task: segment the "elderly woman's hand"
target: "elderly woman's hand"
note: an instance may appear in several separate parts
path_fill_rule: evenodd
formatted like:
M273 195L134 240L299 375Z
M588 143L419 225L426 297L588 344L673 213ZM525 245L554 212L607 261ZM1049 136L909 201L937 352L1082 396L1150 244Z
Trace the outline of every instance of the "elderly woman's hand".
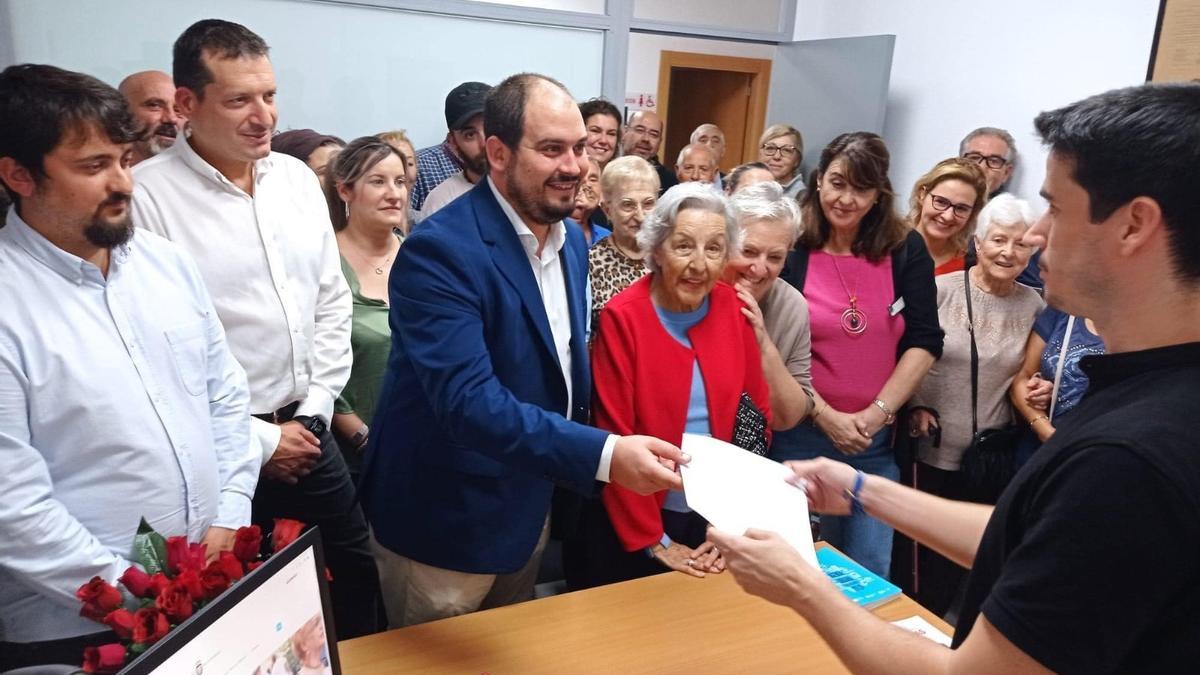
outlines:
M770 338L765 327L765 322L760 308L757 302L746 286L745 281L739 281L735 285L739 299L743 302L744 306L740 310L754 330L756 339L760 347Z
M930 412L926 409L920 408L915 408L910 415L910 425L909 434L913 437L929 437L932 429L938 427L937 418Z
M847 455L854 455L862 452L870 445L871 437L863 435L856 423L856 417L852 415L829 408L822 411L816 420L816 425L830 440L836 449Z
M1039 373L1036 373L1027 380L1026 385L1027 393L1025 399L1028 405L1039 410L1048 410L1053 390L1053 382L1042 378Z
M708 573L720 573L724 568L724 563L720 558L720 554L711 543L706 542L699 547L694 549L678 542L672 542L670 546L664 547L659 545L652 548L652 552L656 560L665 566L688 575L703 578Z

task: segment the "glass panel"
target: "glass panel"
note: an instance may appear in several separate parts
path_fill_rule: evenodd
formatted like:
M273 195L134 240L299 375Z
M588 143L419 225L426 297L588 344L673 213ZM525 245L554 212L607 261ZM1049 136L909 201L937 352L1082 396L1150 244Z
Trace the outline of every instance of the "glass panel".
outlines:
M639 19L683 23L701 26L711 26L734 30L778 32L783 0L739 0L735 3L728 0L690 0L685 3L674 0L634 0L634 18Z
M605 10L605 0L475 0L492 4L507 5L539 9L567 11L595 14L603 14Z

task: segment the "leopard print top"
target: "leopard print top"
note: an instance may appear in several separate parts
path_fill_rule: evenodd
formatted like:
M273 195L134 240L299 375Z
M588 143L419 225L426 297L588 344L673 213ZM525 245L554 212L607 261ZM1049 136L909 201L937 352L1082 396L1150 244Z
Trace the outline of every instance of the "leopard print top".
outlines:
M624 255L613 243L611 235L595 244L588 252L589 269L592 297L592 329L593 336L598 328L598 317L600 311L608 301L646 274L648 270L641 260L633 260Z

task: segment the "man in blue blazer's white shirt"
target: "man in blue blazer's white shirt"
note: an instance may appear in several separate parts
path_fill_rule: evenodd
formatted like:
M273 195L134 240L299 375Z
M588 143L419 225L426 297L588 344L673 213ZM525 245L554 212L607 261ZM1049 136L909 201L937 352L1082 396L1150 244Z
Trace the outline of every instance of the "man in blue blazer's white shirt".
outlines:
M578 228L563 225L587 167L585 126L574 99L560 83L540 75L522 74L509 77L489 94L483 114L490 176L426 221L404 242L390 281L392 347L361 486L363 504L371 524L390 626L399 627L529 599L547 535L551 495L555 482L588 495L598 481L613 481L642 493L681 487L673 463L686 460L673 445L649 437L618 437L587 425L591 384L585 341L587 250Z

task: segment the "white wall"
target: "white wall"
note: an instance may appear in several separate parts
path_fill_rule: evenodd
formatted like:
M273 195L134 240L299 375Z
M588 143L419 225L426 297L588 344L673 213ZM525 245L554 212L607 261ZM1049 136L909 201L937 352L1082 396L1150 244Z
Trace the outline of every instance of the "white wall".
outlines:
M636 33L629 35L626 92L657 93L661 51L677 51L726 56L766 59L773 59L776 49L774 45L716 40Z
M148 4L139 0L0 0L0 57L19 62L47 63L91 74L115 86L127 74L144 69L171 70L171 46L179 34L197 19L215 17L242 23L269 43L279 91L279 129L310 127L347 138L405 127L418 147L435 143L445 136L444 100L447 92L462 81L476 80L495 84L508 75L525 70L539 71L562 80L580 100L600 94L604 34L600 32L292 0L207 0L201 3L165 2Z
M1001 2L967 2L952 0L798 0L796 40L883 34L897 35L884 134L893 153L892 184L905 201L914 181L936 162L957 152L957 143L968 130L985 125L1009 129L1015 138L1022 158L1010 187L1021 197L1035 199L1044 174L1045 155L1031 124L1035 114L1111 88L1144 82L1158 9L1158 0L1005 0Z

